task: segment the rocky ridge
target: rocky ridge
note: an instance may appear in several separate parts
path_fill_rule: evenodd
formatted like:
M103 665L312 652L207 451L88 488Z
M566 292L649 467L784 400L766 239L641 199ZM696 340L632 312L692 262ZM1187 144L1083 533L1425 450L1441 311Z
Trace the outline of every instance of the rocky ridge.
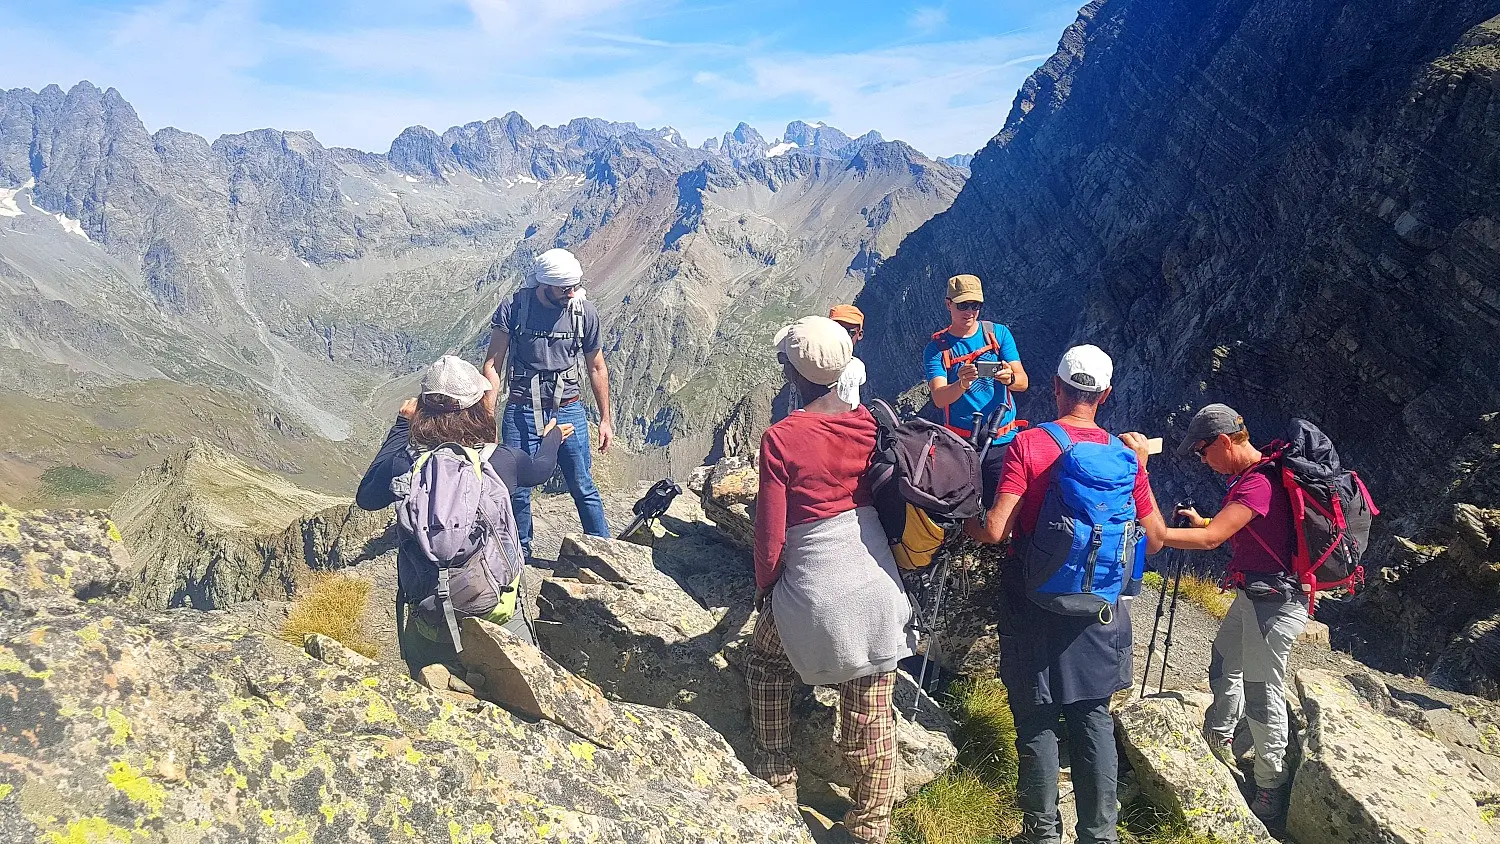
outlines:
M1023 85L1005 125L971 163L972 175L951 208L911 234L865 287L857 302L884 336L863 354L876 392L893 397L917 382L920 350L943 319L942 281L958 271L980 274L992 293L985 315L1011 325L1027 368L1044 379L1067 344L1094 342L1114 355L1117 378L1103 418L1109 427L1179 437L1193 408L1222 400L1243 412L1258 443L1271 440L1294 415L1313 420L1333 437L1345 462L1359 469L1385 513L1378 531L1412 537L1448 519L1450 483L1480 493L1486 470L1456 465L1455 453L1492 468L1496 426L1485 421L1500 405L1497 291L1500 243L1492 231L1500 197L1493 189L1497 125L1487 117L1495 98L1500 2L1403 0L1374 7L1267 0L1199 3L1182 0L1096 0L1084 6L1050 59ZM1168 458L1152 461L1158 496L1217 501L1223 489L1204 472ZM1022 417L1049 418L1050 391L1036 388L1022 402ZM1468 604L1463 578L1452 578L1453 589L1424 597L1425 605ZM1371 573L1396 561L1380 546L1366 563ZM1478 622L1500 608L1491 599L1469 619Z
M10 316L0 320L0 370L20 392L43 399L29 413L88 440L75 417L124 385L163 381L220 392L270 440L248 455L265 464L305 459L307 440L366 440L408 385L410 373L448 350L478 355L493 307L515 288L531 255L556 245L573 248L588 266L590 295L604 314L622 438L651 466L701 462L730 406L766 378L756 354L786 317L851 297L906 233L949 204L962 184L962 172L874 134L851 140L831 127L793 123L775 144L744 126L732 151L688 147L676 132L590 119L536 128L516 114L437 132L413 126L382 155L324 146L308 133L259 130L209 141L170 128L150 134L119 92L81 83L73 88L0 92L0 292ZM122 480L139 470L110 457L27 434L6 443L0 482L34 492L32 467L76 463ZM234 450L244 434L195 416L162 413L140 423L173 447L198 436ZM356 458L335 449L329 466L303 479L316 488L336 488Z

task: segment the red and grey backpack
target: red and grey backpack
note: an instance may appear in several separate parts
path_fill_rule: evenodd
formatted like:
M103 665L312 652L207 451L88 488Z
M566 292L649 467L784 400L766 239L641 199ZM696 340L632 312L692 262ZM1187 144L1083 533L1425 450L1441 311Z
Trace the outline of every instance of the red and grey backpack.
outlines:
M1373 517L1380 513L1358 473L1344 468L1330 439L1314 423L1294 418L1286 439L1272 442L1265 450L1266 458L1252 470L1267 471L1289 495L1296 544L1289 572L1296 578L1312 612L1314 596L1320 591L1344 588L1351 594L1365 580L1360 560L1368 545ZM1256 533L1249 534L1272 554L1277 556Z

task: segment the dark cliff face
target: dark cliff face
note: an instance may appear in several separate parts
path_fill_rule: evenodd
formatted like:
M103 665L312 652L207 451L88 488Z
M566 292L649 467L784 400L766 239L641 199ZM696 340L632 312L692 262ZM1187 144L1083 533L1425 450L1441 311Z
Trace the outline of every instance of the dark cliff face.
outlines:
M1497 33L1479 25L1500 11L1497 1L1380 3L1203 2L1199 0L1100 0L1084 8L1053 56L1024 86L1003 129L972 163L972 177L951 209L910 235L858 299L871 324L870 373L879 392L894 396L917 381L920 348L946 320L941 301L945 277L971 271L986 280L986 316L1011 325L1036 388L1023 408L1039 419L1052 412L1048 377L1066 344L1095 342L1116 357L1118 378L1108 423L1174 436L1184 429L1190 408L1219 399L1242 409L1259 439L1268 439L1299 413L1325 426L1398 516L1419 510L1421 485L1433 481L1457 440L1478 428L1481 414L1500 407L1500 306L1497 168L1494 70L1500 63ZM1195 466L1176 479L1208 486Z
M876 391L892 397L919 380L918 357L931 332L945 324L943 281L955 272L977 273L987 284L986 316L1011 325L1035 387L1022 406L1023 417L1051 417L1050 377L1061 352L1070 343L1096 342L1116 358L1116 393L1103 417L1108 427L1161 433L1174 446L1196 406L1222 400L1244 412L1258 443L1278 435L1292 415L1315 420L1334 437L1346 462L1360 469L1386 513L1367 567L1408 567L1391 535L1418 536L1451 521L1458 481L1474 489L1473 464L1454 455L1496 452L1500 431L1483 419L1500 407L1500 122L1493 116L1500 105L1500 1L1303 3L1291 1L1097 0L1064 33L1058 52L1025 84L1003 129L972 162L972 176L951 209L911 234L857 300L870 326L863 350ZM1469 579L1428 575L1424 582L1452 584L1453 594L1374 587L1348 618L1361 630L1402 628L1410 639L1437 637L1426 658L1407 645L1378 656L1369 644L1361 656L1422 672L1466 622L1500 610L1493 596L1462 618L1419 624L1392 615L1411 601L1457 605ZM1153 461L1153 479L1161 499L1189 490L1212 505L1224 487L1204 469L1166 456Z

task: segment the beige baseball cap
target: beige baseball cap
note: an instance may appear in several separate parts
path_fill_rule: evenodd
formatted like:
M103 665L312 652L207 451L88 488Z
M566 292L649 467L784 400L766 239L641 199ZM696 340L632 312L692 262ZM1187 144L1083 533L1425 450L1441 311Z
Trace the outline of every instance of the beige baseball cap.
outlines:
M431 395L445 397L458 403L458 409L466 409L479 402L492 386L487 378L471 363L455 355L445 355L430 366L424 374L421 389L423 396Z
M824 316L806 316L781 329L776 335L773 342L777 350L785 355L796 371L814 384L825 386L834 384L852 357L853 345L848 331L836 322Z
M956 304L973 301L983 303L984 297L981 280L976 276L968 274L962 274L948 278L947 289L947 298Z

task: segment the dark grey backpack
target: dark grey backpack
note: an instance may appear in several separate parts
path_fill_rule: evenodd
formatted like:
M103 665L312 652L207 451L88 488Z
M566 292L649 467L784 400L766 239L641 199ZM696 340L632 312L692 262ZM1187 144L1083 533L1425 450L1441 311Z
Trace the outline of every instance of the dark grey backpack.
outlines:
M461 650L458 619L469 615L504 624L514 611L523 558L507 487L488 461L495 445L478 449L447 443L418 455L409 478L409 487L395 509L401 545L398 561L399 600L412 607L413 614L435 629L447 629L457 650Z

